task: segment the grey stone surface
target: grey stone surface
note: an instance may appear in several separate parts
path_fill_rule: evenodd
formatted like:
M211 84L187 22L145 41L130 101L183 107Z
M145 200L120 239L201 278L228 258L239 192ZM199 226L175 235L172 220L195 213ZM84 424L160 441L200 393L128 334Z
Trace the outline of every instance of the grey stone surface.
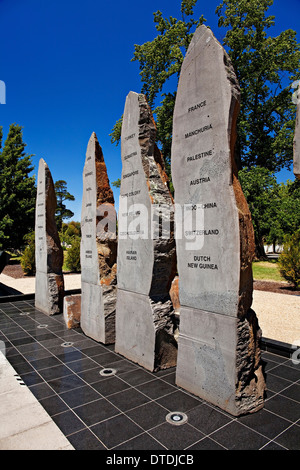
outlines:
M172 163L172 176L175 192L177 230L183 235L176 237L178 270L179 276L180 324L178 349L177 384L236 415L259 409L263 404L264 383L259 362L260 354L258 343L260 332L254 316L249 314L252 301L253 280L251 263L254 251L254 239L250 213L238 181L234 160L235 126L239 109L240 89L229 58L210 30L204 26L199 26L195 33L183 63L177 93L173 124ZM243 336L247 349L238 347ZM249 357L251 364L248 368Z
M64 281L62 272L63 258L63 253L55 221L56 197L52 177L49 168L43 159L40 159L38 172L37 187L36 210L35 233L35 256L36 266L35 289L35 306L46 314L51 315L63 312Z
M105 344L115 343L115 331L116 283L116 267L117 247L116 232L106 232L107 237L99 232L99 223L106 219L105 215L107 211L112 226L116 221L111 219L115 218L114 200L112 191L110 187L105 164L103 154L95 133L92 133L88 144L83 174L83 190L81 224L81 290L81 328L87 336ZM106 224L102 223L104 229Z
M173 201L169 190L162 157L155 144L156 128L151 112L144 95L130 92L126 99L122 130L122 178L121 182L118 229L118 284L116 330L116 351L151 370L173 366L176 362L177 346L174 336L174 311L169 292L176 268L176 255L175 251ZM156 214L161 210L163 216L159 219Z
M295 129L294 140L294 150L293 167L293 171L296 177L300 179L300 121L299 123L300 117L300 81L296 92L297 96L296 102L297 104L296 119Z

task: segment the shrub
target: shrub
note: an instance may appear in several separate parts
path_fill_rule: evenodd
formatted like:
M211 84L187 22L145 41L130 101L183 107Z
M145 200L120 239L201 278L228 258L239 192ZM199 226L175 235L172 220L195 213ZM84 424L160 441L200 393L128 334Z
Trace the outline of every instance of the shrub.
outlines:
M285 241L282 252L279 258L278 263L280 272L283 277L296 288L300 288L300 231L291 236Z
M24 240L28 243L24 250L23 254L20 260L20 263L23 270L26 275L34 275L36 270L35 261L35 234L36 233L32 232L30 233L24 237Z
M80 263L80 239L81 238L77 237L72 240L72 242L71 246L67 251L67 257L65 263L67 269L72 272L80 272L81 268Z

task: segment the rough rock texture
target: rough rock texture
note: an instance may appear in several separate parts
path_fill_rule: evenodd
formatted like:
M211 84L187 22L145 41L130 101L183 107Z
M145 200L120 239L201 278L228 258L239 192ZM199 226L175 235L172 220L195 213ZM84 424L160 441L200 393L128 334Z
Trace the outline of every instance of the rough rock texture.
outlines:
M68 329L71 329L80 327L81 305L81 295L80 294L76 295L64 296L64 303L63 314L65 323Z
M202 213L201 223L194 232L199 242L196 249L187 248L187 239L176 239L178 262L180 311L180 323L178 349L177 384L224 409L234 415L238 415L255 411L263 406L265 386L260 360L259 341L261 334L255 314L251 309L253 288L252 263L254 252L254 235L250 212L237 177L234 155L236 136L236 122L239 110L240 90L230 59L211 31L204 26L200 26L195 33L182 66L174 112L172 154L172 172L176 207L187 205Z
M118 244L118 291L117 308L116 351L152 371L176 365L177 343L174 337L176 326L174 310L169 293L176 270L176 257L174 235L174 216L173 201L168 185L163 158L155 143L156 127L151 110L144 95L131 92L127 97L124 111L122 133L122 161L123 165L120 195L119 239ZM133 224L139 218L140 224Z
M300 117L300 83L298 87L298 92L296 101L297 101L296 122L295 126L294 143L294 152L293 167L293 171L296 177L300 179L300 121L299 123Z
M57 204L53 180L49 168L43 159L40 159L39 165L37 187L36 212L35 237L36 253L36 271L35 304L37 308L49 315L60 313L63 311L64 283L62 270L63 260L63 253L56 225L55 214Z
M81 327L86 335L105 344L115 343L115 319L117 278L117 267L116 263L117 253L116 224L116 217L113 193L110 186L102 150L95 133L92 133L87 149L86 158L83 174L83 193L81 227L82 231L81 248L81 279L82 283L81 306Z

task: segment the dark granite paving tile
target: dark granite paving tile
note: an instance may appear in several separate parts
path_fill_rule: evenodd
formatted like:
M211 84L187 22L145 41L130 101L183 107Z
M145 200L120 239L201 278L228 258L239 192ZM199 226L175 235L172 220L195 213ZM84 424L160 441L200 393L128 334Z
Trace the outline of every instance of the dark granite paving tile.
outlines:
M118 446L114 447L114 450L120 450L118 451L125 450L151 450L155 451L162 450L166 450L166 448L158 442L152 437L148 434L147 433L143 433L143 434L129 440Z
M96 435L107 448L110 449L126 441L143 433L143 430L139 426L134 423L125 415L121 414L97 424L91 427L92 432Z
M57 378L52 380L48 380L48 383L51 388L58 394L72 390L85 385L85 382L82 380L77 376L76 375L71 373L71 375L61 377L57 377Z
M122 375L122 380L126 381L129 385L135 386L138 385L154 380L155 377L150 373L140 368L137 368L126 373L125 371Z
M225 448L210 438L208 437L206 437L186 449L186 450L190 451L205 450L212 450L210 451L219 450L226 450Z
M49 397L43 398L39 400L44 409L45 409L50 416L60 413L67 410L68 409L67 405L63 402L59 396L55 394Z
M126 415L129 417L137 424L146 431L156 426L165 422L168 411L156 403L152 401L126 412Z
M35 341L36 340L32 337L28 335L27 336L17 339L10 340L11 344L16 347L27 344L34 343Z
M290 381L294 382L300 379L300 367L299 369L288 366L284 364L278 366L270 371L270 374L275 375Z
M22 378L25 384L28 386L37 385L35 384L43 383L44 381L42 377L36 371L32 370L31 372L26 373L22 373Z
M300 450L300 426L296 425L293 425L275 439L275 442L281 445L290 450Z
M176 391L176 388L160 379L154 379L154 380L142 385L136 386L137 389L149 397L153 399L157 399L175 391Z
M68 367L73 371L77 373L80 373L86 370L93 369L99 366L98 365L97 363L96 363L91 359L87 357L81 357L80 359L70 362L68 362Z
M22 354L30 363L48 357L53 357L53 355L48 350L37 344L38 347L33 350L29 351L22 352Z
M109 364L109 367L116 369L118 373L118 375L120 375L126 372L136 369L138 369L138 367L136 364L132 363L131 362L124 359L123 359L113 363Z
M265 402L265 409L270 411L276 414L293 422L296 422L300 417L300 403L290 399L280 394L275 395Z
M53 356L47 356L45 357L30 361L30 363L36 370L47 369L52 367L61 365L61 363L58 359Z
M75 450L106 450L106 448L94 434L88 429L84 429L82 430L77 432L69 435L68 438L69 442L71 443Z
M97 362L100 365L105 368L109 366L113 363L116 363L123 360L124 359L120 356L112 352L107 352L105 353L101 353L103 354L93 356L93 360Z
M146 396L134 389L128 389L114 394L113 394L108 397L109 401L121 410L123 411L127 411L140 405L144 404L150 400Z
M101 369L102 369L99 365L95 363L95 367L93 369L89 369L81 372L78 372L78 374L82 379L83 380L89 384L92 384L97 382L103 379L103 378L100 374Z
M30 386L29 389L38 400L51 396L56 393L49 386L46 382L43 382L38 384Z
M192 409L200 404L202 400L195 398L184 392L180 390L178 390L163 397L155 400L160 404L166 408L170 411L178 411L185 412Z
M239 422L246 425L250 428L271 439L272 439L279 434L288 427L291 425L289 421L274 414L264 409L263 409L255 413L243 416L239 418Z
M27 362L22 363L18 363L13 366L16 372L20 375L29 373L34 370L32 366L26 361Z
M269 443L264 446L261 450L289 450L284 447L278 444L273 441L270 441Z
M274 375L268 373L266 379L266 383L268 391L272 391L276 393L277 393L283 390L290 385L291 385L291 382L281 377Z
M105 397L107 397L112 394L118 392L128 389L131 386L125 382L117 377L113 376L114 377L107 378L92 384L93 388L99 392L99 393Z
M80 349L82 353L88 355L86 356L91 357L99 355L105 353L107 353L107 351L106 347L100 345L93 343L95 344L88 346L90 347L81 347Z
M213 432L232 421L233 418L226 414L206 404L201 404L193 409L187 412L188 422L196 428L205 434L209 434Z
M49 381L56 378L61 378L68 375L72 374L72 371L67 367L63 364L58 364L60 365L53 365L52 367L46 368L39 370L40 375L44 378L44 380Z
M162 379L163 380L169 383L174 386L176 386L176 373L174 372L171 373L161 377Z
M57 353L53 351L52 351L60 361L67 364L68 363L76 361L81 359L85 357L87 357L82 354L83 353L75 348L60 348Z
M236 421L232 421L227 425L220 429L214 432L210 437L221 445L230 450L258 450L266 444L270 440L265 437L261 435L249 428L243 425Z
M204 434L194 428L187 423L178 426L167 423L165 423L147 431L152 436L164 446L169 450L183 450L192 445L204 437Z
M83 422L74 414L72 410L69 410L64 412L57 414L53 416L52 417L53 420L65 435L66 436L80 430L85 429L85 426Z
M281 392L281 394L285 396L298 402L300 402L300 382L298 385L298 383L290 386Z
M120 414L120 411L104 398L102 398L97 400L81 406L74 408L73 410L87 426L90 426L100 422L117 415Z
M60 394L61 398L67 403L70 408L73 408L90 402L101 398L100 394L88 385L85 385Z

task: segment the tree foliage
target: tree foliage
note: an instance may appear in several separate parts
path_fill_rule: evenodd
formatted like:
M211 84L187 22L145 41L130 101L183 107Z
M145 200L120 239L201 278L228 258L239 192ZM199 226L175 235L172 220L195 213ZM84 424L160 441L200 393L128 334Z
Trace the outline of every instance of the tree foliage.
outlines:
M30 175L33 169L31 158L33 156L25 154L25 149L26 145L23 141L23 136L22 127L16 124L11 124L4 146L0 154L0 247L6 249L18 249L22 247L24 242L23 238L24 234L34 230L36 189L35 184L35 177ZM0 151L2 147L2 128L0 128Z
M67 191L67 185L66 181L62 180L58 180L54 185L57 199L56 222L58 230L61 230L63 221L63 219L67 219L72 218L74 214L71 210L67 209L66 204L65 206L64 201L74 201L75 197Z
M147 42L142 45L135 45L134 55L132 61L139 61L140 74L142 83L141 93L145 94L148 102L153 111L156 116L157 132L157 141L161 148L166 164L170 176L170 169L172 129L173 111L175 102L176 92L172 92L162 93L164 85L171 79L175 79L175 90L176 90L180 73L182 63L196 27L206 21L202 15L198 20L194 18L194 10L197 0L182 0L181 5L181 19L177 19L173 17L164 18L161 11L154 12L154 18L155 28L159 34L151 41ZM121 136L122 117L116 123L110 135L112 142L118 144ZM156 97L161 93L162 102L155 108Z
M219 26L227 28L224 42L234 67L241 89L241 107L237 126L238 136L236 148L239 168L256 165L267 168L272 171L278 171L285 167L289 168L293 158L293 142L296 108L292 100L291 86L294 80L300 77L300 46L296 40L296 32L289 29L274 37L267 34L275 22L275 16L267 16L268 9L273 5L274 0L224 0L217 8L216 12L219 17Z
M276 242L282 243L286 235L291 235L297 230L300 225L300 181L297 180L279 184L273 172L265 168L259 167L253 167L250 169L245 168L239 172L239 177L243 191L248 203L252 218L254 228L256 245L256 253L257 257L264 256L264 243L275 245Z
M279 269L281 274L288 282L292 284L294 288L300 288L300 230L291 236L287 237L284 244L283 250L279 258L278 263Z

